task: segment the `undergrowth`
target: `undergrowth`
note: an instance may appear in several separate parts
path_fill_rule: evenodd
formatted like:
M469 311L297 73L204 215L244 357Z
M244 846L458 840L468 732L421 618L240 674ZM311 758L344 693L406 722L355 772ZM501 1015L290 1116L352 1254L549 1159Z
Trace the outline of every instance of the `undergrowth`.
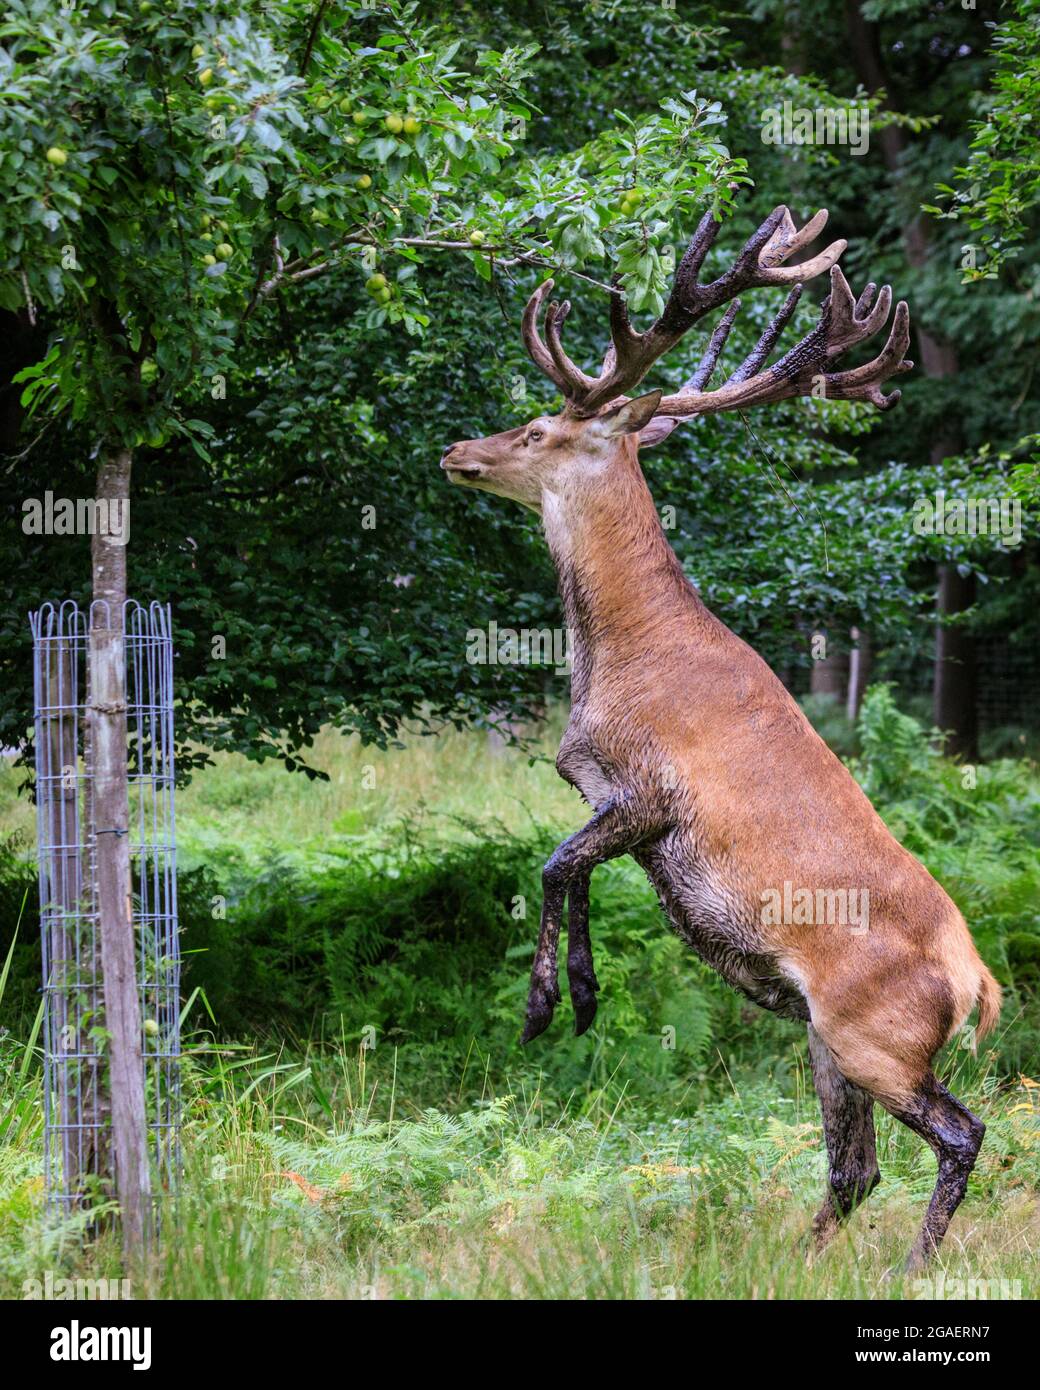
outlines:
M527 804L524 829L461 816L454 791L449 806L329 833L319 846L216 844L180 876L189 1048L185 1066L185 1182L161 1256L144 1277L159 1296L889 1297L900 1289L882 1275L905 1252L934 1179L934 1159L919 1141L878 1112L883 1186L830 1254L813 1266L791 1254L824 1185L819 1114L806 1071L803 1031L747 1005L672 936L639 869L627 859L602 866L593 877L592 918L601 1010L590 1034L574 1040L566 994L551 1031L530 1050L517 1043L537 925L541 862L569 826ZM1000 1028L981 1059L951 1047L939 1069L990 1127L982 1157L948 1247L948 1265L980 1277L1027 1278L1026 1250L1037 1240L1040 1022L1040 778L1024 758L965 768L937 755L927 732L877 686L865 700L852 767L897 837L922 859L958 903L1007 996ZM49 1223L42 1206L38 956L34 868L16 835L0 847L0 1201L0 1290L11 1296L43 1267L94 1276L119 1270L119 1257L107 1235L83 1245L76 1231Z

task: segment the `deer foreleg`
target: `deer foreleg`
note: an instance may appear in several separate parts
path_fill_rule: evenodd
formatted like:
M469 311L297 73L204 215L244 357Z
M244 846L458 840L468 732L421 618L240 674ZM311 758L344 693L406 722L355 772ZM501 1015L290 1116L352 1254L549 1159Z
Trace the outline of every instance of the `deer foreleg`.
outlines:
M589 900L590 872L581 873L571 882L568 892L568 939L567 972L570 996L575 1016L575 1036L581 1036L593 1022L597 1008L596 994L600 988L594 969L589 928Z
M618 796L601 808L587 825L559 845L542 870L543 898L539 939L533 966L522 1043L529 1042L547 1029L560 996L557 974L557 950L565 900L570 890L571 902L568 971L573 995L576 986L578 993L575 1003L579 1033L589 1026L595 1011L595 984L588 931L588 880L595 865L626 853L650 833L645 815L637 815L632 798Z

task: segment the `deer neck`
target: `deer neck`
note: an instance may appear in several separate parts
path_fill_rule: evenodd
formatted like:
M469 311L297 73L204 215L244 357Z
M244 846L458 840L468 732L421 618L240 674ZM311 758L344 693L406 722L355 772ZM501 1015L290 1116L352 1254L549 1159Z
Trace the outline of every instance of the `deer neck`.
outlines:
M572 660L572 700L578 704L586 694L590 680L601 658L613 667L630 659L645 663L658 654L669 629L688 622L691 609L707 614L665 536L653 499L637 461L634 444L627 446L619 465L611 468L609 480L601 476L543 497L543 525L557 571L569 631Z

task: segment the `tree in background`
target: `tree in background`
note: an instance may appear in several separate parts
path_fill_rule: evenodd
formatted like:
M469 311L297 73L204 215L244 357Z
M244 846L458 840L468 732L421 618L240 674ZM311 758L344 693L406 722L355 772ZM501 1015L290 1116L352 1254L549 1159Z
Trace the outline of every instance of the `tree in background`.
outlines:
M881 668L925 649L934 581L908 520L939 425L955 417L970 452L992 439L998 454L1040 422L1025 390L1023 344L1035 317L1034 298L1014 284L994 284L983 313L967 300L954 231L939 229L923 265L909 265L904 231L933 185L967 154L971 105L984 102L991 61L981 12L876 4L866 10L893 90L866 98L849 54L853 7L759 5L733 28L655 7L465 6L281 5L272 6L15 8L0 117L11 204L0 300L6 307L5 374L31 373L5 393L3 502L15 524L43 481L80 496L102 437L134 453L132 561L139 591L174 595L183 735L194 743L304 763L308 740L328 720L385 741L405 718L472 720L495 708L529 709L562 684L558 672L464 663L464 630L494 617L522 627L560 622L552 578L530 521L480 504L459 515L434 466L447 440L520 421L553 402L528 397L527 363L513 337L516 307L542 274L589 276L568 331L577 353L599 360L610 272L618 262L636 310L653 310L673 248L709 203L735 222L719 239L722 256L779 200L831 207L834 230L850 237L849 274L868 261L912 301L916 321L942 325L962 349L956 389L914 376L903 408L878 420L842 403L804 402L762 417L689 426L647 461L656 494L676 514L672 538L709 602L796 682L819 631L839 647L852 624L871 632ZM23 612L48 592L86 593L81 542L53 537L14 549L0 640L9 689L26 691ZM801 108L846 106L854 98L872 109L870 150L763 142L763 113L788 101ZM949 541L952 558L1001 578L1006 559ZM742 352L768 304L747 303L731 351ZM22 739L25 719L13 698L5 716L5 742ZM127 334L103 337L113 304ZM890 130L899 136L898 168L889 168Z

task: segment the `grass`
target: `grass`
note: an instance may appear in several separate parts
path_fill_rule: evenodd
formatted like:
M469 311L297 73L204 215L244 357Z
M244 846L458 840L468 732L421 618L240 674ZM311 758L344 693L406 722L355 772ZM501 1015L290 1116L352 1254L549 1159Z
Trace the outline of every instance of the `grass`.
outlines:
M257 763L237 754L215 753L212 764L177 794L178 837L184 865L226 858L228 846L234 846L245 860L263 861L276 845L283 854L300 860L346 848L408 817L422 834L429 823L459 818L469 824L497 825L509 834L526 834L534 822L554 824L565 834L587 820L582 799L557 776L553 763L565 719L557 710L527 747L508 746L491 734L446 729L436 737L402 734L399 747L382 751L331 729L320 734L308 754L310 764L328 776L325 782L287 774L278 762ZM35 810L17 790L24 777L9 758L0 757L0 838L30 844L35 836Z
M917 1286L889 1273L906 1253L934 1179L934 1162L900 1126L880 1115L878 1148L884 1183L828 1250L812 1259L801 1246L823 1185L819 1119L808 1078L799 1064L790 1095L768 1085L735 1088L715 1103L652 1115L624 1095L635 1079L618 1072L607 1089L573 1097L564 1113L538 1090L492 1095L469 1107L417 1110L406 1102L411 1083L397 1056L344 1051L247 1057L197 1041L186 1070L186 1174L182 1194L169 1211L164 1245L136 1278L137 1291L160 1298L888 1298L917 1295ZM1036 1195L1040 1086L1000 1088L985 1068L964 1057L957 1084L991 1126L988 1141L939 1266L948 1278L1017 1281L1032 1296L1040 1216ZM26 1279L122 1277L120 1260L111 1234L83 1245L76 1232L49 1225L43 1211L41 1178L21 1145L0 1159L0 1297L18 1298Z
M357 738L326 730L316 741L310 761L330 779L326 783L288 776L273 762L259 766L238 755L218 755L217 765L196 778L178 799L178 816L189 864L231 841L261 860L275 843L300 860L346 848L408 817L420 836L431 826L456 819L456 834L465 834L465 825L496 825L510 835L527 835L534 823L552 823L564 834L584 823L584 803L556 774L553 762L562 724L559 714L526 751L505 745L492 735L446 730L436 738L404 735L399 749L362 748Z
M204 984L217 1018L193 1011L185 1066L184 1183L166 1218L162 1247L135 1277L136 1291L163 1298L890 1298L921 1293L889 1273L908 1251L935 1179L934 1157L904 1128L877 1112L882 1185L827 1252L809 1260L799 1246L824 1189L825 1157L802 1031L742 1003L664 929L649 888L629 860L602 867L593 879L593 921L602 991L600 1017L586 1039L570 1038L566 1003L550 1034L526 1052L515 1046L534 934L539 864L548 844L582 821L582 806L548 761L559 729L548 729L530 756L474 733L410 739L386 755L325 734L314 753L331 780L321 785L227 756L199 776L178 800L186 949L198 950L187 985ZM952 891L1009 994L1001 1030L982 1058L951 1046L940 1067L949 1084L988 1124L987 1142L941 1258L948 1280L1016 1280L1031 1298L1040 1228L1040 1104L1037 990L1040 979L1040 779L1025 759L979 768L977 787L966 788L961 770L930 753L923 732L876 692L857 731L855 768L891 825ZM113 1233L83 1239L82 1221L61 1227L44 1212L34 906L24 898L31 817L13 793L15 774L0 767L0 833L14 849L0 883L0 1029L0 1296L18 1298L30 1279L122 1277ZM226 919L210 914L213 890L227 896ZM532 913L515 916L518 895Z

